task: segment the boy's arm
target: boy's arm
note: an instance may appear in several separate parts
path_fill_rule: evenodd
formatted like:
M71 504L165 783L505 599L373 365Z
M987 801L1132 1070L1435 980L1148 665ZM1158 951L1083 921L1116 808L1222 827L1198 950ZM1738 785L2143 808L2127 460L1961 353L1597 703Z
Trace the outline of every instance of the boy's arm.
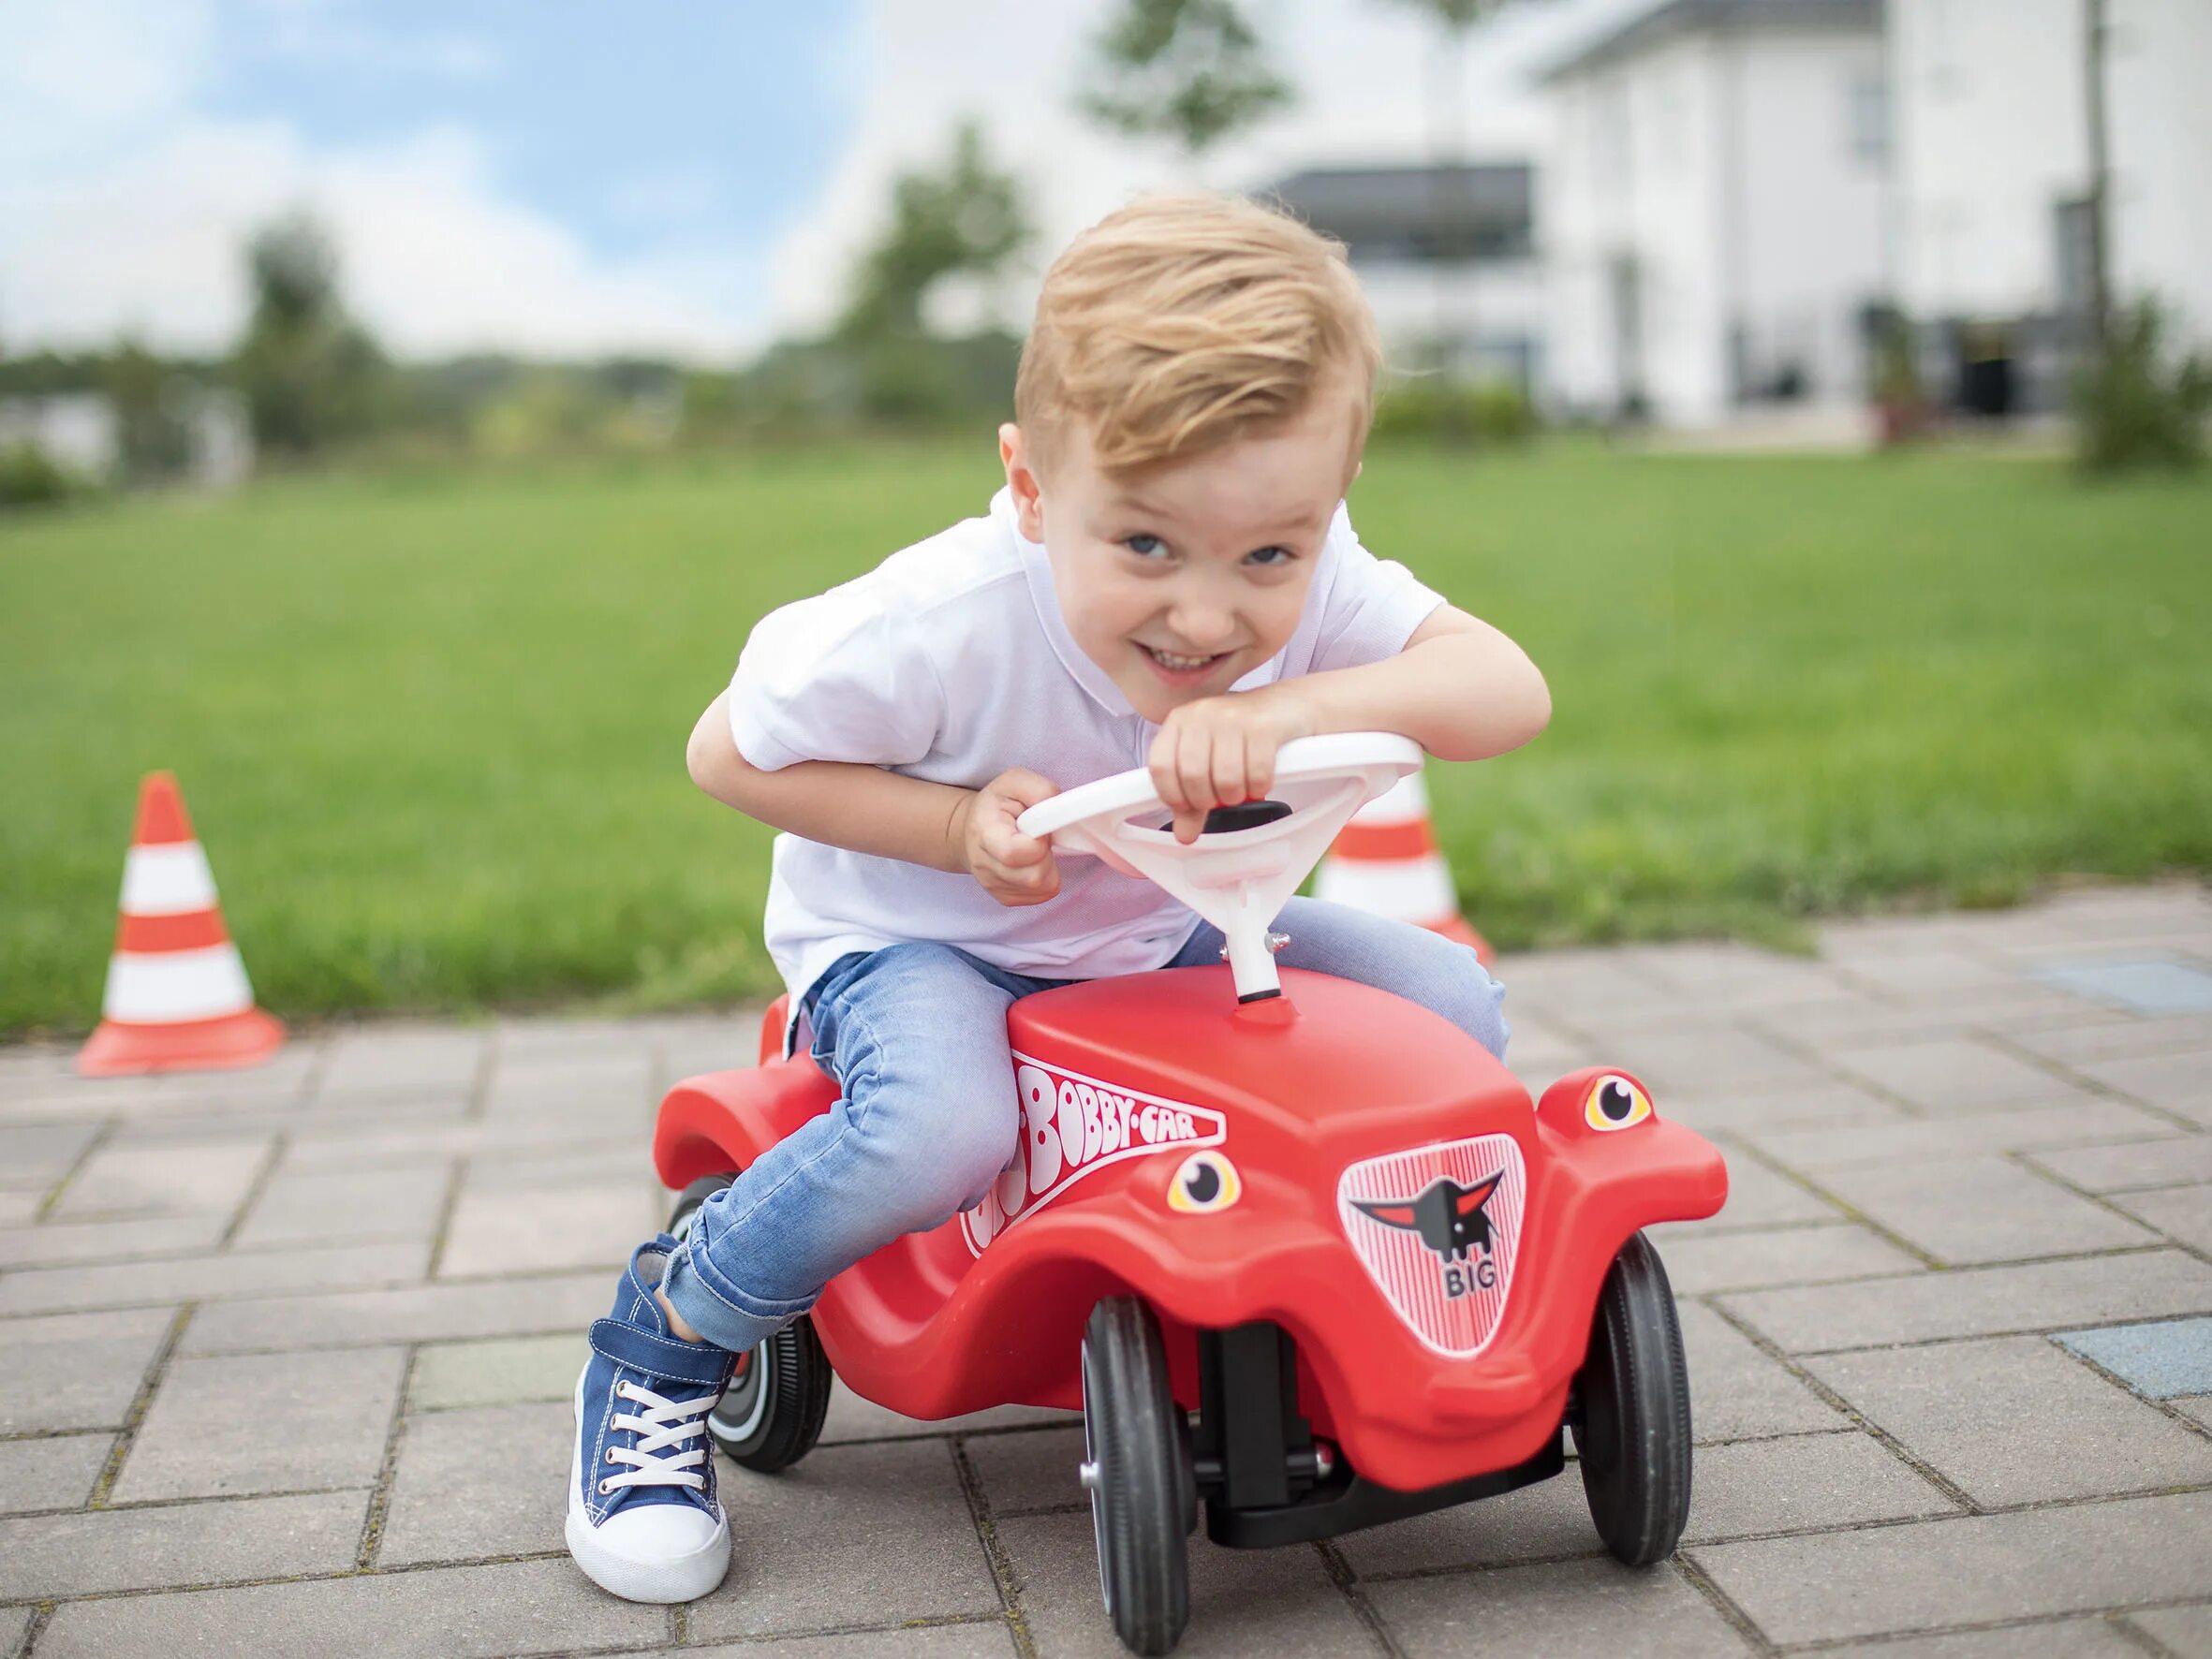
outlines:
M1379 730L1409 736L1438 759L1476 760L1505 753L1532 740L1550 720L1550 696L1541 673L1511 639L1481 620L1446 604L1430 612L1397 655L1358 667L1312 672L1247 692L1210 697L1173 710L1152 745L1147 761L1163 800L1174 811L1176 835L1193 841L1208 808L1264 796L1272 785L1276 748L1296 738L1328 732Z
M1057 793L1054 785L1038 774L1016 770L1001 775L980 791L918 779L871 765L807 760L770 771L746 763L734 744L725 692L715 698L695 727L687 746L689 774L703 791L741 813L807 840L975 877L1003 904L1027 904L1049 899L1058 890L1057 869L1044 843L1020 836L1011 827L1021 809Z

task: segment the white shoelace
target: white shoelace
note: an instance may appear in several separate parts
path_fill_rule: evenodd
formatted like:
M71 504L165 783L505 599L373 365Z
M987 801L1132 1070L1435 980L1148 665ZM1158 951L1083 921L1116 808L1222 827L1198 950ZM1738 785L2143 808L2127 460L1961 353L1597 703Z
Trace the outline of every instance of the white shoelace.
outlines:
M702 1444L679 1452L675 1449L703 1434L706 1416L719 1397L712 1393L683 1401L671 1401L626 1380L616 1383L615 1395L646 1408L639 1414L615 1414L609 1422L612 1430L632 1431L641 1436L633 1448L609 1446L604 1454L608 1463L630 1465L624 1473L600 1479L597 1488L601 1496L628 1486L672 1485L697 1489L704 1487L706 1477L697 1471L710 1454Z

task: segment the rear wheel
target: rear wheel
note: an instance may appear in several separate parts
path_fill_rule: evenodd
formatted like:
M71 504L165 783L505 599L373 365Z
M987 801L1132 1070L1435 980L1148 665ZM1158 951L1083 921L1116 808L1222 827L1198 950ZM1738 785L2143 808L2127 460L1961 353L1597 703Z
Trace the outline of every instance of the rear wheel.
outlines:
M1123 1645L1138 1654L1163 1655L1175 1645L1188 1619L1187 1511L1193 1487L1185 1423L1172 1400L1160 1330L1148 1306L1134 1297L1113 1297L1098 1303L1086 1326L1082 1357L1085 1451L1083 1480L1089 1492L1104 1603Z
M1601 1288L1585 1360L1575 1383L1579 1408L1572 1429L1592 1518L1608 1549L1625 1564L1645 1566L1671 1556L1688 1520L1691 1481L1691 1424L1687 1366L1672 1292L1658 1254L1640 1232L1617 1254Z
M801 1460L818 1442L824 1423L833 1373L809 1319L804 1315L737 1358L730 1380L706 1425L716 1446L741 1466L761 1473L774 1473ZM734 1175L708 1176L688 1185L679 1197L667 1230L680 1241L687 1236L697 1212L711 1196L733 1183Z

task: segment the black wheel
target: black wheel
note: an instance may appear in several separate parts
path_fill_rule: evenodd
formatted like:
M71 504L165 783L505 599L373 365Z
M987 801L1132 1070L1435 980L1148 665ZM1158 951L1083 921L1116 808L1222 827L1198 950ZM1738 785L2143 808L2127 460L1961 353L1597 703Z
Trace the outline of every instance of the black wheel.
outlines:
M1094 1308L1084 1333L1082 1357L1085 1453L1083 1480L1089 1491L1103 1598L1116 1633L1126 1647L1138 1654L1163 1655L1176 1644L1188 1619L1187 1521L1195 1490L1185 1420L1172 1401L1161 1333L1149 1307L1134 1297L1105 1298Z
M1575 1383L1579 1407L1572 1429L1592 1518L1606 1547L1620 1562L1632 1566L1650 1565L1672 1555L1687 1522L1691 1490L1691 1419L1686 1359L1670 1285L1658 1254L1640 1232L1615 1256L1601 1288L1586 1358Z
M707 1423L714 1443L741 1466L760 1473L774 1473L796 1462L816 1446L824 1423L833 1373L809 1319L804 1315L738 1358L731 1378ZM667 1229L679 1240L687 1235L694 1215L710 1196L732 1183L733 1175L708 1176L688 1185L679 1197Z

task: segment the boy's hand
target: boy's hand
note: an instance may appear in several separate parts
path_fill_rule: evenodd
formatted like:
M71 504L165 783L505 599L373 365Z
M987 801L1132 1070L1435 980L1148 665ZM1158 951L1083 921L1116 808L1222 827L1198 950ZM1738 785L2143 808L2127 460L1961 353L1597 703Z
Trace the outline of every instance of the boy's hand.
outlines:
M1174 813L1173 832L1179 841L1189 844L1201 834L1206 813L1214 807L1265 798L1272 787L1277 749L1285 742L1313 733L1312 716L1292 687L1286 683L1251 691L1204 698L1173 709L1151 745L1147 764L1161 799Z
M1057 786L1036 772L1017 768L1001 773L964 802L958 828L966 867L991 896L1005 906L1025 906L1042 903L1057 895L1061 884L1057 865L1047 841L1021 833L1015 824L1022 811L1059 793Z

